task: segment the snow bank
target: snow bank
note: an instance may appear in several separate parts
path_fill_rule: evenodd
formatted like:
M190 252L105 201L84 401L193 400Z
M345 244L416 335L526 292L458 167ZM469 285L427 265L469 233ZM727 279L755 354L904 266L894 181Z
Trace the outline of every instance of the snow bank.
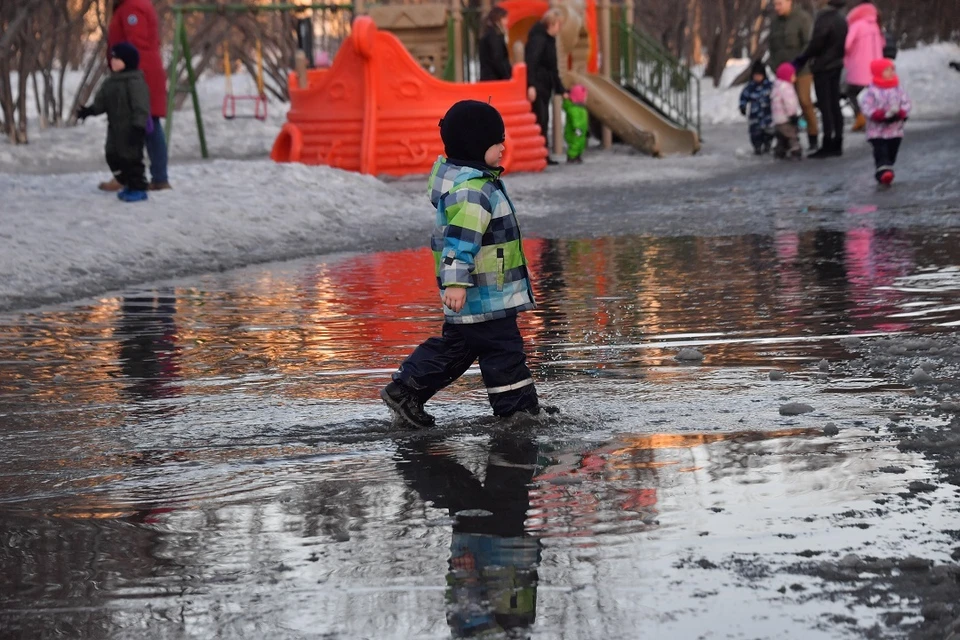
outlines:
M222 160L194 165L178 176L176 190L152 193L147 203L126 204L95 189L101 174L69 174L56 176L0 175L0 297L0 311L92 295L131 284L171 276L214 271L257 262L279 260L345 249L363 249L392 234L426 233L432 220L423 190L408 195L372 177L326 168L295 164L279 165L268 160L243 162Z
M960 60L960 45L949 43L940 43L901 51L897 58L898 72L904 87L912 98L915 106L914 118L931 119L953 118L960 115L960 75L947 66L951 60ZM705 124L724 124L745 122L739 111L739 94L743 87L730 87L731 83L749 64L749 59L731 59L724 71L719 89L714 87L711 78L701 79L701 97L703 120Z

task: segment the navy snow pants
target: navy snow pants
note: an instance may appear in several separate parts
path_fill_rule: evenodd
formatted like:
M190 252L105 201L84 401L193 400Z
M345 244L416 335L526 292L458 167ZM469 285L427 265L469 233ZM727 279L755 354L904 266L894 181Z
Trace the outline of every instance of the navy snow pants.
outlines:
M481 372L494 414L498 416L507 417L519 411L538 407L538 400L533 379L528 368L516 316L472 324L444 323L441 337L429 339L418 347L401 365L398 371L392 375L394 381L412 391L421 403L427 402L434 394L460 377L478 358Z

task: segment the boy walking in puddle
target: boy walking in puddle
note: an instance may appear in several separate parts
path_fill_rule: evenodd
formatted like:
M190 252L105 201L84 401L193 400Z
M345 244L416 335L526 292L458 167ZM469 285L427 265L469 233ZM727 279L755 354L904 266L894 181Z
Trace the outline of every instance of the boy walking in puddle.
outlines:
M429 428L436 422L423 405L440 390L459 378L477 359L494 414L505 418L521 412L536 416L541 411L534 383L526 363L523 340L517 325L517 313L536 307L515 210L500 177L505 127L497 109L480 101L466 100L454 104L439 123L446 156L436 160L428 184L428 192L437 212L437 224L430 240L444 312L442 335L423 342L402 364L380 395L384 402L408 427Z

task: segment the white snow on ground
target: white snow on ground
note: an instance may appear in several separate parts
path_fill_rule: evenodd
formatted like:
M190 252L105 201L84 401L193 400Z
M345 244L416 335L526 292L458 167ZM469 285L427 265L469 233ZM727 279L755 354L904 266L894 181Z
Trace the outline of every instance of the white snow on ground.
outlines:
M950 61L960 60L960 45L949 43L940 43L899 52L896 62L901 81L914 103L914 119L925 119L950 118L960 116L960 74L948 67ZM708 124L724 124L745 122L739 111L739 96L743 86L731 87L731 82L750 64L748 59L731 59L724 71L719 88L715 88L710 78L701 79L701 98L703 123Z
M207 272L254 263L360 247L374 235L381 237L385 228L409 231L410 220L422 219L428 226L426 195L408 196L374 178L323 167L256 161L221 160L191 165L189 173L181 172L176 189L152 194L149 202L129 204L96 190L97 174L0 176L0 309L91 295L130 284L178 274Z

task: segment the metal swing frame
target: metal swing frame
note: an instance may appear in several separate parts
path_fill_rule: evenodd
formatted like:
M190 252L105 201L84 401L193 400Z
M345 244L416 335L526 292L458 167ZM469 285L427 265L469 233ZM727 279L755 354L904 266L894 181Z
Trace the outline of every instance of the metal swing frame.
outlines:
M172 138L174 110L177 94L190 93L194 112L202 157L209 158L199 99L196 88L197 78L193 65L185 21L185 14L202 13L236 14L243 13L276 12L286 12L297 13L305 11L353 11L354 4L287 4L250 5L244 4L192 4L174 5L170 7L174 15L174 33L172 54L168 69L168 91L167 114L165 122L165 136L168 147ZM262 81L262 58L260 54L260 45L258 40L258 56L260 71L258 81L258 89L263 108L261 120L266 118L266 102ZM228 96L224 102L223 109L226 114L230 108L235 114L235 100L251 99L251 96ZM261 103L256 95L252 97L256 101L254 117L260 112ZM186 83L180 84L180 78L184 71L186 75Z

